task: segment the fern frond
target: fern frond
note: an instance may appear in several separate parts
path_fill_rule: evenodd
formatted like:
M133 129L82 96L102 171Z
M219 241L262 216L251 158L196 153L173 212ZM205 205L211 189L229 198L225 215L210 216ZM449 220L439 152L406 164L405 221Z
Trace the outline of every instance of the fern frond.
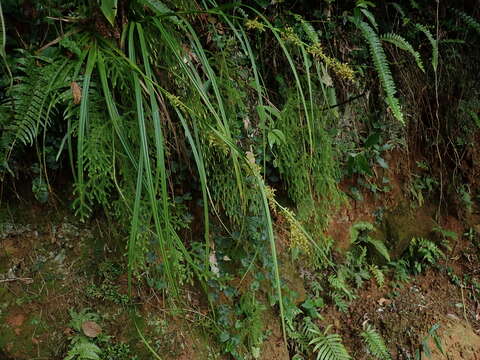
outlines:
M378 30L378 25L373 14L368 10L364 8L360 8L360 10L363 14L368 20L375 29L377 32Z
M346 312L348 309L348 303L343 299L342 295L337 292L330 292L330 294L329 294L333 302L341 312Z
M353 23L361 30L362 34L369 46L373 62L381 83L386 95L386 101L394 116L397 120L404 124L404 119L398 99L396 97L396 87L389 67L383 47L377 34L370 25L363 21L357 19L353 19Z
M385 281L385 276L381 269L376 265L370 265L369 269L376 281L379 287L381 287L384 285Z
M435 71L437 71L439 54L438 45L438 41L436 40L428 29L428 28L421 24L416 23L418 24L415 24L415 27L422 32L423 32L428 39L432 47L432 58L431 63L434 70Z
M318 331L311 329L310 331L317 335L317 336L310 341L310 345L315 345L314 350L317 354L316 360L350 360L351 358L346 349L342 343L342 339L340 335L336 334L328 334L331 326L328 326L323 334Z
M425 72L424 66L420 55L418 51L414 50L413 46L406 40L401 36L397 34L393 33L388 33L381 36L381 40L391 43L397 47L410 53L414 58L416 62L418 67L424 72Z
M347 284L346 284L344 276L340 274L336 275L333 274L329 276L328 281L334 290L343 292L349 299L354 300L355 296L350 290Z
M65 67L66 62L43 62L37 57L27 55L25 60L17 64L17 70L24 74L18 75L15 79L15 85L11 87L7 93L8 98L7 104L10 109L11 119L3 130L2 137L3 148L0 151L9 153L18 141L25 145L32 145L38 134L41 129L48 126L51 114L54 112L58 100L57 91L66 86L65 80L71 67ZM40 62L42 66L38 65Z
M367 232L375 230L373 224L372 224L368 222L362 221L357 223L353 224L350 230L350 240L353 245L358 239L359 241L359 235L363 232Z
M380 240L369 237L371 236L366 236L364 241L372 245L380 255L381 255L388 261L390 261L390 257L389 252L387 248L384 243Z
M113 179L114 167L112 137L113 130L111 126L111 122L105 121L106 116L105 112L106 104L96 88L96 84L92 84L89 93L89 100L88 115L89 119L88 130L88 134L85 138L83 150L84 168L86 177L83 187L85 198L83 204L77 201L73 202L78 214L85 218L90 214L91 210L95 204L100 204L106 208L110 207L109 195L114 186ZM75 183L75 192L79 193L82 189L79 188L79 184ZM72 124L76 128L78 124Z
M313 27L310 23L302 19L300 21L303 29L312 43L317 43L320 41L317 33Z
M387 348L382 337L371 325L367 325L363 332L360 334L370 353L373 356L379 360L392 360L390 353Z
M68 351L67 356L64 360L72 360L76 359L81 360L100 360L101 349L95 344L82 336L83 337L77 337L75 342L72 348Z
M480 34L480 22L475 19L467 14L457 9L452 8L452 9L459 17L461 19L471 28Z

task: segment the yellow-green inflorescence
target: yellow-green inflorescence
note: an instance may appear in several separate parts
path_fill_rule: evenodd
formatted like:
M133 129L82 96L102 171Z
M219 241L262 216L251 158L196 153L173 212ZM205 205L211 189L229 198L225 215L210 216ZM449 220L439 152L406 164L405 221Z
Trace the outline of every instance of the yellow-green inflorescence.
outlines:
M256 30L260 32L264 32L265 30L265 25L257 20L258 19L249 19L245 21L245 25L247 29L252 30Z
M320 43L316 43L308 47L307 51L316 58L319 58L341 78L351 81L355 80L354 79L354 72L352 68L348 64L340 62L339 60L331 57L325 54L322 46Z

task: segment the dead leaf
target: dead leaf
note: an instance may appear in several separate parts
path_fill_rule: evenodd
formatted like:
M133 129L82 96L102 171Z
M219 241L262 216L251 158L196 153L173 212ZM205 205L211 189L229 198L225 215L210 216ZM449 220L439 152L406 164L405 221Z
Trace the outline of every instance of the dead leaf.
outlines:
M477 303L476 312L475 320L476 319L478 321L480 321L480 303Z
M377 302L380 306L387 305L389 305L391 302L392 301L385 298L381 297L383 298L380 298Z
M93 321L87 321L82 323L82 329L84 333L87 337L94 338L98 336L102 331L101 327L95 322Z
M7 317L6 322L12 327L21 327L23 324L26 318L25 315L21 314L17 314L17 315Z
M80 86L75 82L73 82L71 83L71 87L73 98L74 104L76 104L76 105L80 104L82 95L82 90Z
M210 254L209 259L211 270L218 278L220 276L219 271L218 264L215 251L214 251Z
M256 164L255 156L254 156L253 152L249 151L246 152L246 157L248 161L252 164Z

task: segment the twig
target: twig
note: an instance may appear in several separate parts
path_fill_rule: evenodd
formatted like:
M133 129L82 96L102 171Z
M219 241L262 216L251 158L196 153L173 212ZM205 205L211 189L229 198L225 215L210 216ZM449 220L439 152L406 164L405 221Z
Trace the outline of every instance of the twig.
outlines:
M19 281L23 282L27 284L33 283L34 280L31 278L24 278L14 277L16 278L0 279L0 283L4 283L8 282Z
M64 18L48 16L47 19L56 20L62 22L75 23L84 22L88 19L82 18L72 18L62 17Z
M461 289L462 302L463 308L463 312L464 318L468 325L470 325L470 324L467 317L466 309L466 305L464 295L463 289L463 285L462 283L460 287Z
M69 37L70 36L79 32L81 30L78 28L74 29L73 29L62 35L51 41L36 51L37 54L42 52L44 50L51 46L52 46L58 43L65 38Z
M324 111L332 109L338 107L342 106L355 100L366 95L367 92L365 90L362 94L352 97L340 103L334 105L321 108L320 111Z

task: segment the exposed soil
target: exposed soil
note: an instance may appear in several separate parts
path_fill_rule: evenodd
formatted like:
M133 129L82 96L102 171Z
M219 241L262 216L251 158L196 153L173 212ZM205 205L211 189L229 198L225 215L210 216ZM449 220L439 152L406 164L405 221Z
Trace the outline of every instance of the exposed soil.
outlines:
M12 214L6 210L1 213L0 230L0 359L63 359L74 331L69 326L71 310L91 309L101 315L102 332L112 337L112 343L127 343L140 360L152 357L139 339L136 326L140 328L144 337L149 339L153 348L173 359L207 358L209 350L214 352L202 338L198 329L195 316L180 315L173 320L169 318L161 295L147 290L140 284L134 287L135 307L138 317L131 316L130 307L116 303L110 299L99 299L88 295L88 287L98 283L99 263L121 259L117 244L109 238L108 225L95 222L87 225L79 224L67 211L61 212L29 205L24 209L17 209ZM126 268L113 284L119 297L127 293Z
M412 277L411 281L393 286L391 282L381 289L372 281L358 293L358 298L351 303L347 313L341 313L330 307L324 320L325 324L334 324L335 331L341 334L354 359L366 360L371 358L360 340L359 333L365 324L372 324L384 337L394 359L414 359L417 349L425 358L422 345L423 341L427 343L433 359L474 360L480 359L480 303L471 288L463 288L452 283L452 276L447 274L446 269L451 268L454 274L460 278L466 275L480 281L480 251L470 240L463 236L465 230L461 222L451 216L443 218L442 227L454 231L461 237L452 245L452 249L447 255L446 259L429 270L423 275ZM439 327L437 333L440 339L445 355L438 349L432 336L429 336L429 331L434 325Z
M69 325L69 311L89 308L101 315L101 331L113 337L111 341L128 343L139 359L150 359L151 355L139 339L137 326L151 345L167 359L223 359L215 339L209 338L202 327L208 310L194 289L187 290L185 294L188 309L179 312L173 317L161 293L156 292L141 282L133 283L134 304L127 305L115 302L128 292L127 271L124 262L124 240L104 218L82 225L66 210L57 210L26 201L16 209L0 209L0 359L63 359L73 333ZM395 360L415 359L415 353L426 348L431 351L433 360L446 359L480 360L480 302L471 288L458 286L454 279L463 279L465 275L480 283L480 223L478 213L474 212L462 221L451 215L442 217L439 225L444 229L454 231L460 238L452 243L445 259L421 275L411 277L409 282L397 283L390 281L380 289L372 279L360 290L346 313L339 312L332 304L322 310L322 326L332 324L334 331L342 336L344 343L355 360L371 359L359 336L365 323L372 324L382 335ZM351 201L333 214L328 231L342 253L350 247L350 227L359 221L378 222L376 214L381 209L382 220L375 235L390 245L394 257L399 258L413 236L430 236L436 223L433 219L436 206L415 207L410 204L403 188L402 169L392 167L387 173L391 180L391 192L378 196L366 191L363 201ZM261 360L288 359L289 355L283 340L278 314L269 309L263 313L265 328L270 335L262 345ZM286 284L299 295L295 302L300 305L308 296L295 267L288 259L289 244L283 230L285 226L278 223L278 248L283 265L281 271ZM100 267L106 262L114 262L123 266L111 285L115 288L114 299L96 298L88 294L89 286L101 286ZM437 334L445 354L438 349L434 337L428 332L438 326ZM343 189L348 192L349 184L344 182ZM470 228L476 230L465 236Z

